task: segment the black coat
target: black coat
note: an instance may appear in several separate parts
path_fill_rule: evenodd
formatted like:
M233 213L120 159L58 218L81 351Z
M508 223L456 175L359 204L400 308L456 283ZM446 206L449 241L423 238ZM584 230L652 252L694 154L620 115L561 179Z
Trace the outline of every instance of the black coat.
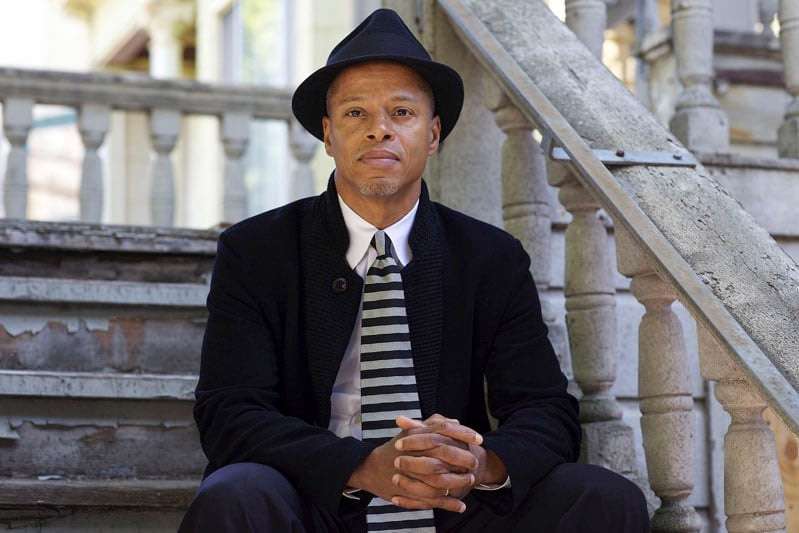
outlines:
M327 192L250 218L231 227L220 236L208 301L209 316L203 344L195 414L204 451L209 459L206 475L227 464L248 461L262 463L276 468L306 497L328 513L336 514L348 478L374 447L351 437L339 438L327 429L330 417L330 395L342 357L355 324L364 282L345 260L348 238L332 178ZM437 413L457 419L485 435L484 446L494 451L504 463L512 481L512 490L475 494L502 515L516 507L532 485L556 465L576 459L580 445L576 401L566 391L567 382L560 369L541 316L537 292L529 271L530 260L518 241L503 231L430 201L424 185L409 241L414 258L402 271L415 370L423 417ZM490 432L484 393L484 378L488 386L488 405L501 426Z

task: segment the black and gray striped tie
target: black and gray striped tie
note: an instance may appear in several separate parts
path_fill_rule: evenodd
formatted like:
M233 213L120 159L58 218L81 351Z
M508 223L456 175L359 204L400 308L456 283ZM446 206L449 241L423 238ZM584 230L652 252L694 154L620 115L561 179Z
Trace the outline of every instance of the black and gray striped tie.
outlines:
M371 243L377 252L377 257L368 270L364 286L362 318L360 369L361 381L362 437L364 441L384 443L400 431L395 422L396 418L401 415L416 419L422 418L415 377L401 275L401 267L391 254L391 242L387 234L378 230ZM409 510L397 507L385 500L375 497L367 508L368 531L415 532L435 533L433 510Z

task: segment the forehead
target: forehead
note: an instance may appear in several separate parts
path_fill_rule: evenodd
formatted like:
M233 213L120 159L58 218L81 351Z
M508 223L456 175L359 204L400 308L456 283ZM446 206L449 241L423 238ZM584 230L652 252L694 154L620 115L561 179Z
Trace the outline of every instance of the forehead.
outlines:
M341 71L332 82L329 88L329 97L344 98L366 90L371 92L376 88L414 92L418 91L427 94L433 94L428 84L415 70L401 63L389 61L374 61L353 65Z

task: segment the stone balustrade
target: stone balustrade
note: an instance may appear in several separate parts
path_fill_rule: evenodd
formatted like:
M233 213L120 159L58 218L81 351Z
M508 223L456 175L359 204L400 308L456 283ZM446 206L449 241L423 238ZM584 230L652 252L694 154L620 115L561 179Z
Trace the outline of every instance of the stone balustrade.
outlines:
M566 229L564 286L566 318L574 377L581 390L581 415L584 431L583 460L608 466L636 479L618 458L632 447L611 388L616 378L616 299L607 224L599 216L603 210L612 218L618 271L630 280L631 294L645 311L638 325L638 391L648 486L661 502L654 504L653 531L697 532L705 527L690 498L696 484L697 424L691 387L690 358L699 356L704 379L716 381L716 398L731 416L724 447L726 529L730 531L781 531L786 527L781 481L773 438L761 415L767 405L776 409L795 431L799 406L791 361L793 344L767 337L780 320L797 314L789 296L775 302L772 291L793 291L799 282L794 265L718 185L708 181L701 164L675 168L652 162L609 169L590 148L610 150L624 158L624 148L654 153L688 149L719 154L729 148L727 118L712 93L712 14L709 0L676 0L672 2L674 43L683 88L671 126L682 147L595 61L601 44L604 1L566 0L566 24L586 47L575 45L539 3L509 4L479 0L437 0L453 30L485 69L484 102L505 135L501 156L502 214L506 228L530 250L535 259L547 263L550 234L545 180L558 190L559 201L571 217ZM701 346L699 354L689 352L680 321L672 307L679 301L697 321ZM532 269L541 290L550 283L548 270L534 264ZM780 266L739 268L743 252L748 263L776 259ZM552 157L552 148L561 146L570 158ZM535 129L544 137L540 147L532 136ZM433 19L432 31L440 31L441 19ZM764 245L769 253L744 251ZM767 311L769 304L790 307ZM773 287L771 292L760 291L764 283ZM784 281L776 283L775 268Z
M27 164L25 146L33 121L33 107L37 104L62 105L76 108L78 115L78 129L85 148L80 189L80 220L86 222L99 222L103 208L103 182L102 167L97 151L109 132L111 111L142 111L149 115L149 134L154 154L150 178L150 199L151 223L160 226L173 226L175 209L175 187L171 155L180 137L183 117L190 115L216 116L220 122L220 142L224 155L223 222L235 222L247 216L247 196L243 176L243 156L249 141L251 120L277 120L292 123L290 104L291 93L288 89L256 88L209 84L183 80L156 80L145 76L98 73L74 73L0 68L0 101L3 106L3 130L11 146L2 195L7 218L26 218L28 193ZM295 132L300 128L292 127L290 149L296 160L295 175L300 177L302 194L312 194L313 188L310 161L318 144L310 135Z

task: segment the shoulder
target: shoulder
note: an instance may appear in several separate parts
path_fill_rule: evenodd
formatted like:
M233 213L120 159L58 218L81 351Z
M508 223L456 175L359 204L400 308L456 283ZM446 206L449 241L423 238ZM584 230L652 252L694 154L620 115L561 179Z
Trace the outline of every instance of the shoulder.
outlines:
M237 223L224 230L220 237L220 243L224 243L236 249L254 249L266 244L274 248L286 244L296 242L302 222L311 210L316 199L315 197L302 199L268 211L252 216Z
M517 255L522 250L519 241L504 230L495 226L440 204L434 203L443 231L443 239L452 253L465 253L472 259L486 258L489 262L492 258L502 260Z

